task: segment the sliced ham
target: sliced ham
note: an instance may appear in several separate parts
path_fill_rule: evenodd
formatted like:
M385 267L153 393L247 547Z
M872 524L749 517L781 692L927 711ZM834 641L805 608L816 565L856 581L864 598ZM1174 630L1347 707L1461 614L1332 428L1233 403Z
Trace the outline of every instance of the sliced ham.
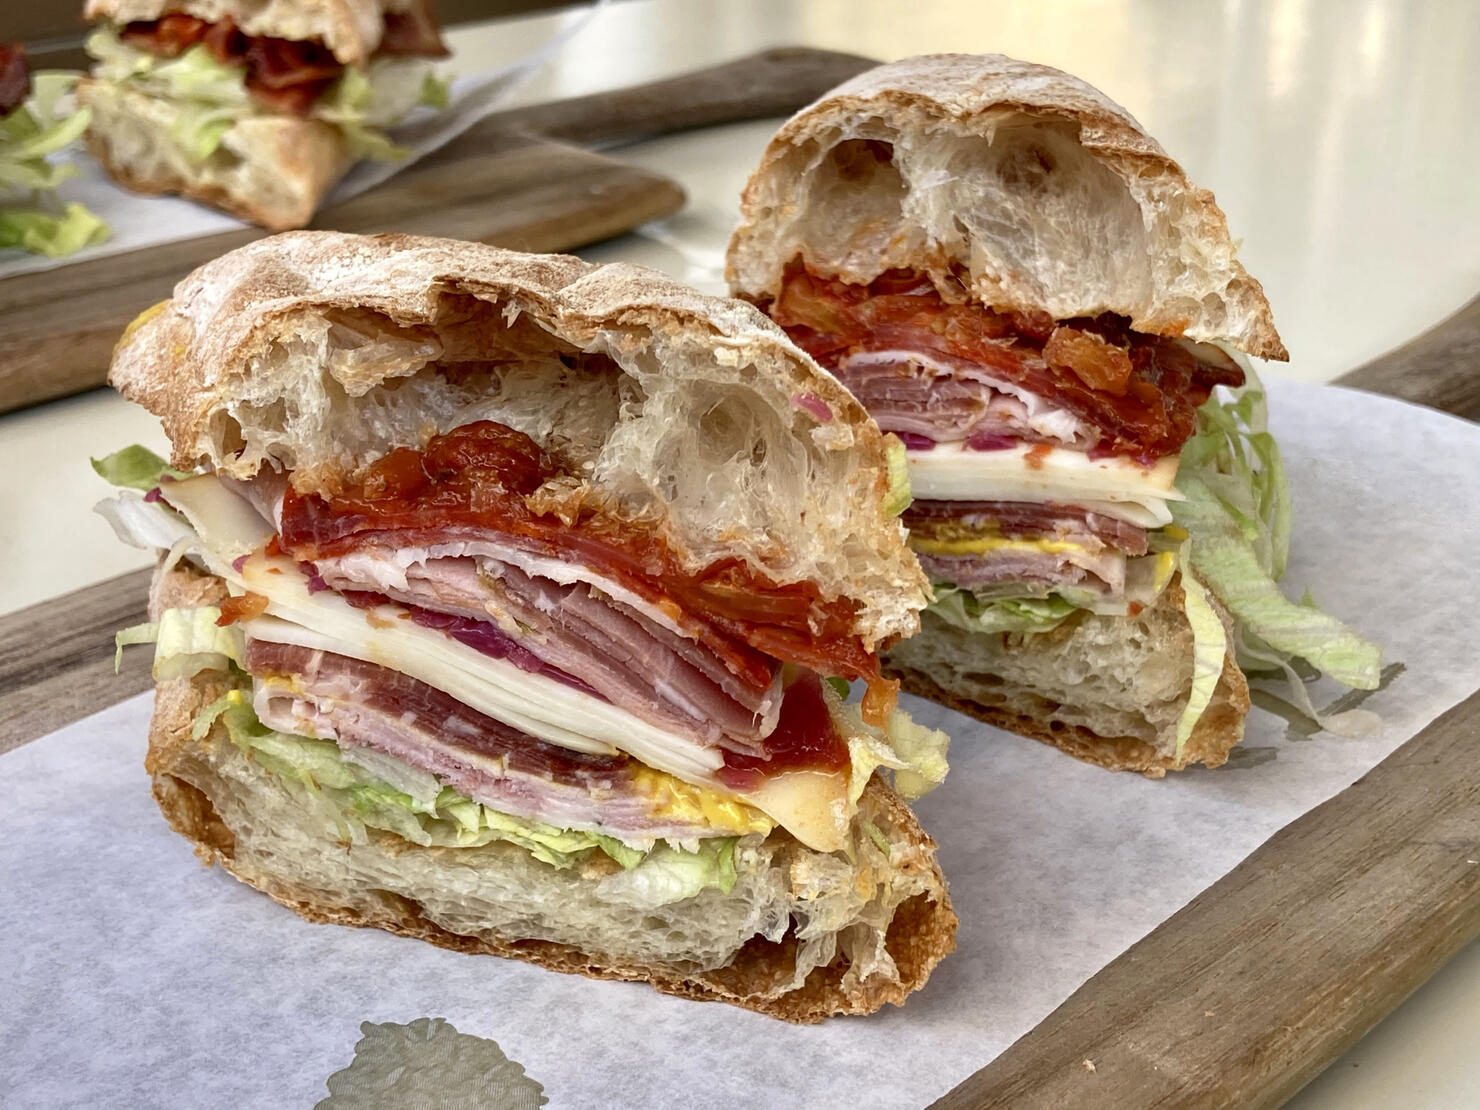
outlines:
M926 437L933 442L957 442L998 436L1010 442L1043 442L1085 451L1097 441L1099 435L1081 419L1006 381L981 364L939 353L895 349L856 352L841 358L834 370L884 430Z
M1060 586L1090 590L1111 599L1123 595L1126 576L1126 557L1122 553L1106 550L1094 555L1083 549L1062 552L1000 550L964 556L939 556L919 552L921 566L932 581L948 583L981 592L981 587L1004 586L1002 597L1032 596Z
M592 756L547 744L471 709L456 700L399 672L331 653L264 641L248 640L245 668L254 676L254 708L264 724L278 730L335 740L352 755L354 747L368 747L435 776L457 791L502 813L561 827L594 832L639 844L661 838L681 840L725 833L701 821L653 815L654 804L638 775L640 765L625 755Z
M561 674L579 676L579 684L655 724L679 728L705 745L752 753L762 751L760 740L774 729L780 706L779 667L768 662L756 683L754 670L738 675L702 641L685 636L638 609L580 582L561 583L497 559L498 544L472 542L454 545L417 563L408 561L406 552L369 548L315 564L324 584L347 595L368 588L401 602L481 622L515 638L519 646Z

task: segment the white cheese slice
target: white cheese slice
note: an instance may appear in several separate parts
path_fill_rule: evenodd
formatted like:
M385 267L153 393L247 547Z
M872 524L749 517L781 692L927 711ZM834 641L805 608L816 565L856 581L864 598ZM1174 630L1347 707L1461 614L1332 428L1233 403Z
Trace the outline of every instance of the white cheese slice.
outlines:
M1073 504L1114 515L1146 527L1158 527L1172 520L1166 501L1183 499L1174 486L1178 461L1175 456L1162 459L1149 468L1121 457L1090 458L1085 452L1024 444L998 451L969 451L960 444L939 444L932 450L906 452L912 493L920 500L964 501L977 500L1055 502Z
M209 569L238 591L249 591L268 598L266 614L241 623L248 636L338 653L398 670L534 737L578 751L606 754L620 749L650 767L689 782L737 796L771 817L809 847L822 851L837 851L845 843L849 814L835 802L844 777L809 771L773 776L758 792L731 792L714 776L725 760L720 749L708 749L568 685L489 656L400 616L405 611L390 605L361 611L330 590L310 592L304 572L290 559L260 552L273 530L253 508L209 474L170 485L167 502L187 518L199 538L193 548Z

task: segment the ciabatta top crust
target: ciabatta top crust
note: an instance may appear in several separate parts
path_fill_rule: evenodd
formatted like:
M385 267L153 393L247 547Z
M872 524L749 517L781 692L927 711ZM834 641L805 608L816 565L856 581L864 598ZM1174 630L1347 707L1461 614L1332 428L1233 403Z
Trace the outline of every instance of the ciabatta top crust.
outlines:
M1237 261L1224 214L1127 112L1090 85L1056 69L996 55L931 55L885 64L848 81L788 121L771 141L742 196L742 223L730 242L728 276L736 293L760 301L776 295L784 265L798 255L816 272L864 284L892 267L929 272L942 294L960 300L964 293L996 309L1045 310L1057 320L1117 312L1141 332L1223 341L1261 358L1287 358L1261 287Z
M418 0L182 0L88 0L84 13L87 20L108 19L117 24L154 20L170 12L183 12L213 23L229 18L247 35L281 38L296 41L319 40L329 48L340 62L349 65L365 64L381 41L386 11L403 11Z
M224 474L248 479L264 467L291 473L299 491L332 494L377 457L473 420L492 419L524 431L565 462L572 476L547 491L555 504L591 503L660 528L691 570L736 557L781 583L813 581L825 596L857 600L856 630L869 645L915 632L926 582L905 544L902 526L882 510L888 483L884 438L856 400L749 304L700 295L656 272L625 264L598 266L567 256L521 254L478 244L406 236L295 232L264 239L220 257L181 281L173 298L131 324L115 351L109 382L161 418L180 468L208 464Z

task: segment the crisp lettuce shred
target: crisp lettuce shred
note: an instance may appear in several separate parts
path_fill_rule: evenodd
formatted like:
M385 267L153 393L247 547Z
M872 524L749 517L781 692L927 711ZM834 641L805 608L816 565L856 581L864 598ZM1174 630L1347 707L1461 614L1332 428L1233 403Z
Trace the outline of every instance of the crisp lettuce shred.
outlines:
M88 36L87 50L98 62L97 77L168 101L177 111L170 128L173 140L194 162L203 163L217 153L230 129L243 119L274 114L259 107L246 87L243 67L219 64L202 43L169 60L123 43L113 27L104 25ZM448 101L447 84L430 70L430 63L421 59L392 57L373 60L367 67L347 67L337 81L312 105L309 116L336 127L353 156L391 162L408 154L384 133L417 107L444 108Z
M610 857L630 874L618 887L651 906L687 898L712 887L728 894L736 879L733 856L736 837L701 840L698 851L684 851L662 842L642 851L609 837L510 816L474 801L431 776L400 763L391 783L381 776L388 765L398 763L376 753L346 752L334 741L278 732L263 725L255 715L248 692L237 687L203 709L194 721L193 736L203 738L218 721L226 730L232 742L277 776L303 787L332 808L343 835L353 839L357 827L378 829L419 845L458 848L478 847L498 841L514 844L550 866L562 869L574 866L595 849Z
M935 596L930 609L949 623L964 630L986 634L1001 633L1038 633L1055 628L1079 608L1071 602L1056 594L1041 598L983 598L970 589L939 581L933 585Z
M190 475L173 468L163 459L145 447L135 443L100 459L90 458L90 463L94 471L106 481L115 486L145 491L158 487L164 479L183 479Z
M142 643L155 643L155 654L152 673L156 681L192 676L205 670L222 671L244 667L245 641L240 628L234 624L220 626L221 609L215 606L202 606L194 608L173 608L165 610L158 621L122 629L115 636L115 671L120 666L124 646Z
M108 226L79 203L58 204L49 194L78 171L72 164L51 160L51 156L79 139L91 119L88 108L67 112L60 103L76 81L75 75L57 72L41 72L34 75L31 99L0 119L0 248L15 248L59 258L108 238Z
M850 761L849 797L851 803L857 803L875 769L884 768L891 770L895 791L907 801L916 800L942 783L948 771L947 752L950 739L944 731L916 724L906 711L896 708L890 716L885 729L872 728L864 723L857 705L843 702L825 690L830 711L848 738Z
M1285 570L1290 536L1291 505L1278 446L1267 430L1263 389L1250 370L1250 384L1226 401L1212 398L1198 410L1198 431L1184 447L1176 485L1187 500L1171 503L1175 522L1187 530L1190 567L1235 619L1237 656L1253 670L1302 660L1349 687L1371 690L1379 684L1380 650L1343 623L1310 604L1286 599L1277 585Z
M1175 755L1180 758L1196 725L1211 702L1222 673L1227 647L1227 634L1221 619L1209 601L1202 583L1188 571L1185 544L1178 560L1184 597L1184 609L1193 633L1194 642L1193 675L1190 696L1177 725Z
M888 434L884 436L889 486L883 505L885 515L896 518L906 510L913 500L909 479L907 453L904 443L896 436Z

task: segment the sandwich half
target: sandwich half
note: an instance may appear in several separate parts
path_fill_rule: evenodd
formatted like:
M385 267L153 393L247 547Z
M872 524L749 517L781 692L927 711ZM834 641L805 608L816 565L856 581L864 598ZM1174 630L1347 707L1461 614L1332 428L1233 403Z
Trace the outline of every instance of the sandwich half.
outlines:
M1246 356L1287 358L1262 289L1237 260L1222 211L1127 113L1094 88L1060 71L999 56L940 55L902 60L860 75L792 118L773 139L748 184L727 260L731 290L761 307L904 441L915 499L904 519L935 594L918 636L887 651L887 665L909 689L1104 766L1157 775L1195 763L1220 765L1241 737L1250 697L1239 659L1286 669L1302 658L1354 686L1376 686L1378 651L1314 606L1290 604L1277 590L1289 534L1289 498Z
M445 106L447 89L431 70L432 61L448 55L427 0L335 0L323 3L230 0L89 0L85 15L98 23L86 46L96 61L93 73L79 84L78 100L93 112L86 142L115 180L135 192L181 194L276 231L305 226L338 178L360 157L391 159L402 155L385 133L418 105Z
M932 843L903 801L943 777L945 737L898 712L876 650L915 629L927 586L906 545L884 439L859 404L748 304L703 297L646 270L432 239L297 232L262 240L202 267L127 331L114 354L111 383L160 417L173 445L172 466L132 447L94 465L131 492L99 506L125 540L166 551L154 583L150 625L121 633L121 642L154 640L157 693L147 766L161 810L200 854L311 920L376 926L456 949L510 956L589 976L644 980L669 993L725 1001L798 1022L901 1003L952 946L956 926ZM848 701L846 681L858 679L868 693Z

